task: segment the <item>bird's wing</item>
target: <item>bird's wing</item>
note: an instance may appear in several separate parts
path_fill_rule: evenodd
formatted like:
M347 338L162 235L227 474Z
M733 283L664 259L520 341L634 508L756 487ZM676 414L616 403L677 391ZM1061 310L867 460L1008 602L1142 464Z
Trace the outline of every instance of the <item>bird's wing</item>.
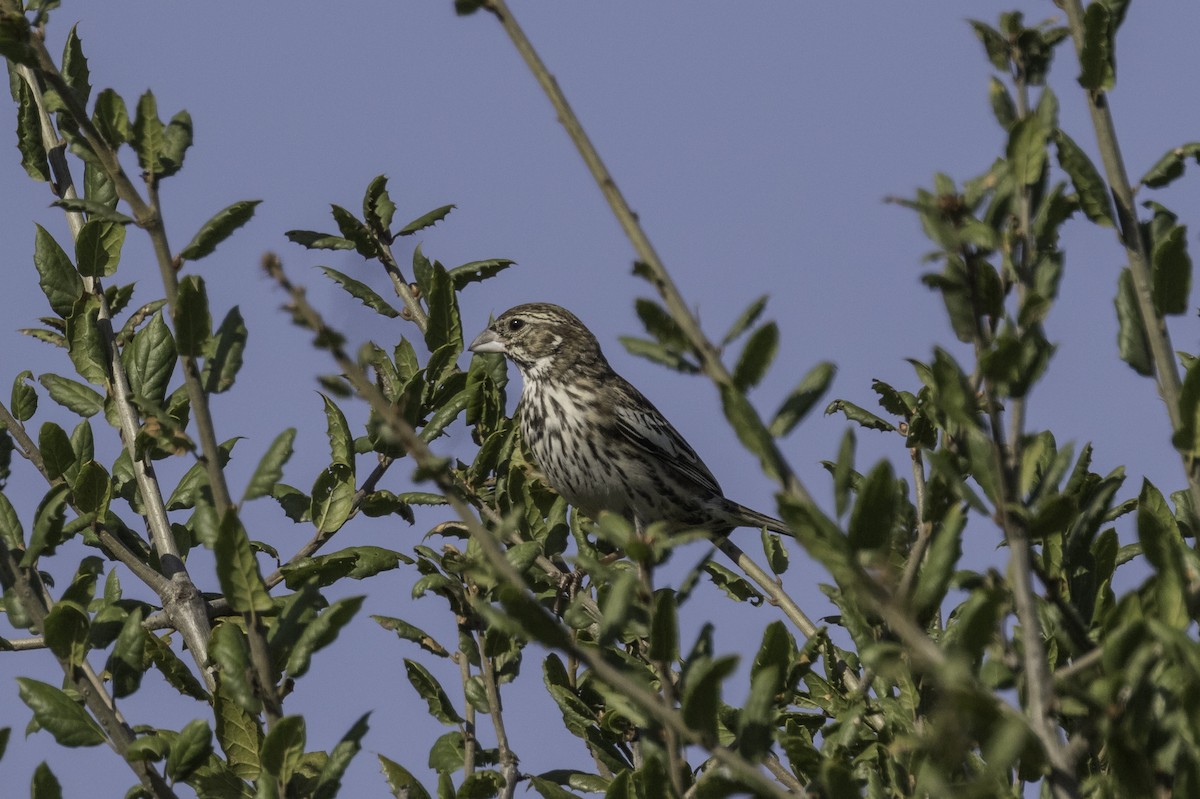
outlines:
M641 401L632 406L621 404L613 408L617 432L633 445L669 468L674 469L703 489L721 497L723 493L714 476L688 443L649 401L639 395Z

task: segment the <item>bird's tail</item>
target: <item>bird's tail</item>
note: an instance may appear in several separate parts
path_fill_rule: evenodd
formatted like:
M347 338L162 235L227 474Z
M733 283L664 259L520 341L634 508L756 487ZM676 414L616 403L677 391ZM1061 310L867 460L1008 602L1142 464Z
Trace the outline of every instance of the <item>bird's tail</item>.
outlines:
M774 532L792 537L796 537L785 522L737 503L732 503L741 525L749 527L764 528Z

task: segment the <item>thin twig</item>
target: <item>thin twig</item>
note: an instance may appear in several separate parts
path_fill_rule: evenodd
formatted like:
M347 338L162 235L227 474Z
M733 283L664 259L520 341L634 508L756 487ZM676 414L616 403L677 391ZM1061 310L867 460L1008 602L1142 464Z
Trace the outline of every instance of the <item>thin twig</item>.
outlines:
M918 526L917 536L910 550L907 561L896 594L906 602L911 600L919 571L932 539L933 524L925 518L926 479L920 447L911 447L909 451L913 474L916 511Z
M504 788L501 795L503 799L512 799L519 781L518 759L510 746L504 722L502 704L492 659L486 651L484 637L476 633L475 639L480 659L480 675L483 682L488 703L490 716L496 736L501 769L504 779Z

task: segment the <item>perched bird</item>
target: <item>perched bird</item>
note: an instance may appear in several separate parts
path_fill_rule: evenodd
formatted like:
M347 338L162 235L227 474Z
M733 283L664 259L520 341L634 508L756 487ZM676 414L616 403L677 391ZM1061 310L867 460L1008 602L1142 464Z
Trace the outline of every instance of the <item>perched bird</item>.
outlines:
M642 393L613 371L592 332L572 313L554 304L532 303L516 306L497 317L470 345L471 352L503 354L516 364L524 377L520 430L548 483L573 506L594 519L601 510L619 514L640 527L663 520L677 528L703 528L721 536L740 526L760 527L790 535L783 522L727 499L714 476L680 434Z

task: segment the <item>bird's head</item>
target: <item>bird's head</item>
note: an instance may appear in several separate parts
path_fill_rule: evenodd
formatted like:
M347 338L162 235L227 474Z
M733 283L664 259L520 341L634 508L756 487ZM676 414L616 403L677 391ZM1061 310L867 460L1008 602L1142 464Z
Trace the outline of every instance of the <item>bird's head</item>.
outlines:
M541 378L561 375L565 370L607 366L596 338L574 314L559 306L546 303L531 303L514 307L497 317L470 345L469 350L479 353L501 353L513 361L526 377Z

